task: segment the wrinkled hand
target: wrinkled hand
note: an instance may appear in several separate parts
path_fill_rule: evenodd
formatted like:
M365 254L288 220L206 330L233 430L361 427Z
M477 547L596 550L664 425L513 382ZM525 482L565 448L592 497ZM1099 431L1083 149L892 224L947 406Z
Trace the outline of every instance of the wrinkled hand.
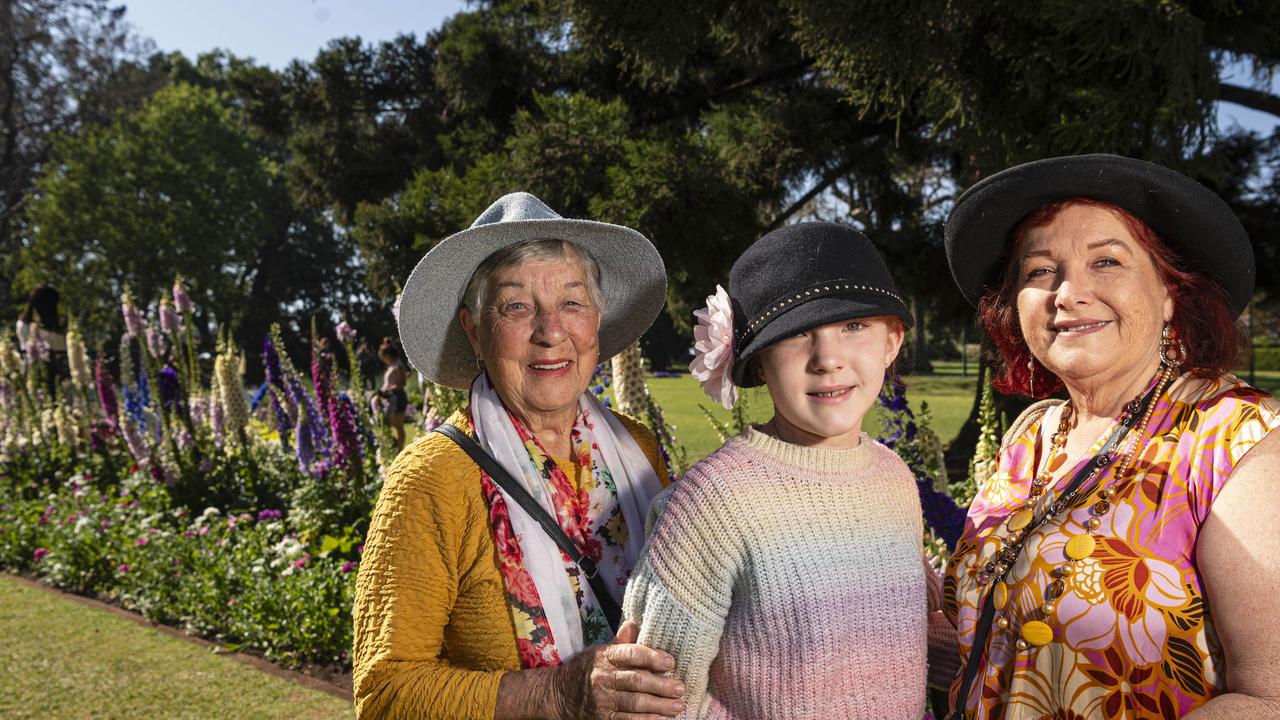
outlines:
M611 644L588 647L563 667L561 697L564 702L563 718L577 720L660 720L678 715L684 708L683 697L684 686L678 679L661 675L675 667L674 659L667 653L636 644L639 628L633 621L625 621Z

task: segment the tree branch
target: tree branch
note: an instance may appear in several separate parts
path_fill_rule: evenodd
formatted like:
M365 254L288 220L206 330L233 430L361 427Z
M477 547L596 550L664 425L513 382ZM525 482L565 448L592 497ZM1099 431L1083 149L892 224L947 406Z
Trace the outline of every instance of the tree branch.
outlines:
M1229 83L1219 83L1219 99L1280 117L1280 97L1269 93L1246 87Z
M854 167L854 161L849 160L828 173L813 187L772 220L764 231L768 232L778 227L816 196L825 190Z

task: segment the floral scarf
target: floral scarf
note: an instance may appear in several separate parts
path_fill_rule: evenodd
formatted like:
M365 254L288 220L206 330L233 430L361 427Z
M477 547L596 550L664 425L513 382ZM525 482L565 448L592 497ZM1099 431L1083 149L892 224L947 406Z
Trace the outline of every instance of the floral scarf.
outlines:
M506 410L484 374L473 383L471 410L479 442L557 520L562 530L594 560L615 601L620 603L627 581L643 547L643 517L650 501L662 488L654 469L624 426L589 393L584 394L571 432L572 462L578 467L560 467L518 417ZM488 505L499 568L506 589L522 666L526 668L558 665L587 645L609 641L613 636L602 609L580 570L530 517L482 471L482 493Z

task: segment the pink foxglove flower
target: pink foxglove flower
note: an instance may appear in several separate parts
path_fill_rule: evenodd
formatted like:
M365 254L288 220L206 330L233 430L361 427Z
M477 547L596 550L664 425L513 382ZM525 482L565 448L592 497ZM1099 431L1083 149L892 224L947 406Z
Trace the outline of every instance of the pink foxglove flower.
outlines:
M145 331L145 337L148 349L153 357L158 358L162 358L165 354L167 348L163 335L153 327L147 327Z
M732 373L734 361L733 340L733 314L730 296L721 286L717 285L715 294L707 297L707 306L694 312L697 323L694 329L694 358L690 365L690 373L699 381L707 394L727 409L732 408L737 401L737 389L732 380Z
M344 343L349 343L355 340L357 336L357 331L344 320L336 326L335 331L337 338Z
M166 299L162 299L159 308L159 321L162 330L171 336L177 336L181 329L181 322L177 311Z
M193 309L193 304L180 276L175 281L172 291L175 306L178 312L184 315L189 315Z
M143 337L146 329L145 322L142 314L134 303L130 293L126 290L122 299L122 313L127 335L130 339L134 338Z

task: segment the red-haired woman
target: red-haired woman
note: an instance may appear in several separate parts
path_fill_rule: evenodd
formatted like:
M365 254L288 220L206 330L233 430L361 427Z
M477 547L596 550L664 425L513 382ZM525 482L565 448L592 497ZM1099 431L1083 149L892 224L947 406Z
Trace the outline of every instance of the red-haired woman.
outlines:
M963 671L953 687L952 704L971 718L1280 718L1280 560L1274 550L1280 531L1280 432L1280 401L1229 374L1242 342L1235 322L1254 290L1254 262L1248 238L1237 218L1215 194L1179 172L1111 154L1048 159L1018 166L983 180L961 196L947 224L946 245L952 272L998 349L998 389L1039 398L1062 393L1069 399L1039 402L1015 422L1004 440L995 474L981 484L946 579L946 610L957 626Z

